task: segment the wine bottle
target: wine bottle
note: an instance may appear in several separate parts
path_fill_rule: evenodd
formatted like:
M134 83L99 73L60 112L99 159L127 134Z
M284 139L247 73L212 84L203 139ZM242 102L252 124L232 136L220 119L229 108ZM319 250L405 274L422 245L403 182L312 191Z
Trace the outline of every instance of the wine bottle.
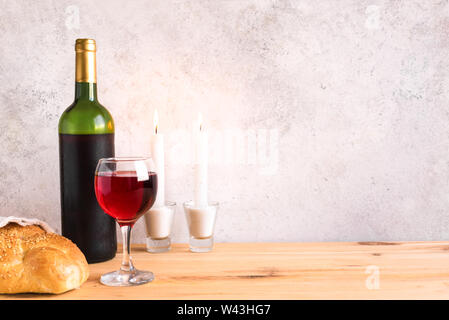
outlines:
M99 158L114 157L114 123L112 117L105 107L100 104L97 98L96 71L96 42L92 39L77 39L75 44L76 58L76 69L75 100L62 114L59 121L59 141L61 204L61 217L62 235L73 241L84 254L89 263L105 261L114 258L117 249L116 228L114 219L103 212L96 199L94 185L95 170Z

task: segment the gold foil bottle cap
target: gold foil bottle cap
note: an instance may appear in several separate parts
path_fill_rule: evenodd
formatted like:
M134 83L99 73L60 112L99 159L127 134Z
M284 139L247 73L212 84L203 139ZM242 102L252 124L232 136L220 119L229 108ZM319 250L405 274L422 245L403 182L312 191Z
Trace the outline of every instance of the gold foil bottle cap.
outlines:
M96 83L96 43L94 39L77 39L75 44L76 58L76 82L83 82Z
M96 43L94 39L77 39L75 45L75 51L78 52L87 52L85 51L92 52L96 52Z

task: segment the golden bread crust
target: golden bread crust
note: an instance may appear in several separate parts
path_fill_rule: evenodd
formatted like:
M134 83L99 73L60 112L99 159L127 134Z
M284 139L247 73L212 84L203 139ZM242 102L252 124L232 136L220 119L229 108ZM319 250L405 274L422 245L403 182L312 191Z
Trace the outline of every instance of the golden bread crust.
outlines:
M0 293L24 293L28 292L39 293L61 293L78 287L87 280L89 273L88 265L84 256L77 246L68 239L54 233L48 233L38 226L21 226L15 223L11 223L0 229Z

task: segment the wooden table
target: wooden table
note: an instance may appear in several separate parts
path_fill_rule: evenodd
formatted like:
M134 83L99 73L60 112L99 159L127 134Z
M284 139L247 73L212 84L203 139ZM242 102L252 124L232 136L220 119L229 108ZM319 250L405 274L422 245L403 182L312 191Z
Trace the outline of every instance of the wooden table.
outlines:
M117 269L120 265L121 253L112 261L90 265L90 276L88 281L79 289L60 295L0 295L0 299L449 299L449 242L361 242L353 243L215 243L214 251L207 253L190 253L186 244L175 244L170 252L155 254L146 253L143 245L134 246L132 257L137 268L154 271L156 279L151 283L135 287L106 287L97 281L101 274Z

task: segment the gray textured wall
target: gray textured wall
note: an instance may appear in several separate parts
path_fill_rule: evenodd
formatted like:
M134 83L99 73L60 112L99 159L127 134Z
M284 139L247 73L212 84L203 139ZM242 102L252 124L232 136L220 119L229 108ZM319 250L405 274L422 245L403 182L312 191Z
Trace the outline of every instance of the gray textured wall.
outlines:
M202 112L211 133L210 198L221 202L216 231L217 241L436 240L449 238L449 1L352 1L348 0L290 1L231 0L203 1L1 1L0 6L0 215L15 215L41 218L59 230L59 182L57 126L59 116L72 101L74 92L74 40L79 37L91 37L97 40L99 99L113 114L116 124L117 155L148 155L153 111L158 108L162 130L166 135L167 159L167 197L180 203L192 198L192 166L190 161L187 135L198 111ZM176 242L186 242L187 231L182 209L178 207L174 233ZM144 242L143 220L136 225L133 242Z

